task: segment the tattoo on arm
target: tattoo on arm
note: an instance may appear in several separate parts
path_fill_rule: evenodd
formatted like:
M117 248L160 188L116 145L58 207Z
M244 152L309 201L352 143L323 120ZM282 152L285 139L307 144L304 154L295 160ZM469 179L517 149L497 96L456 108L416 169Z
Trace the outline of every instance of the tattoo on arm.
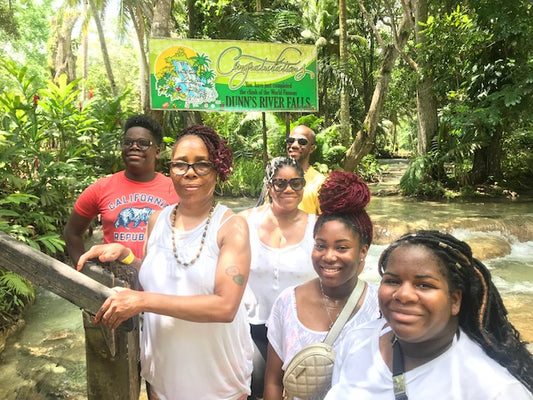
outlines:
M244 283L244 275L241 274L236 266L228 266L225 271L227 275L232 277L233 280L237 285L242 286Z

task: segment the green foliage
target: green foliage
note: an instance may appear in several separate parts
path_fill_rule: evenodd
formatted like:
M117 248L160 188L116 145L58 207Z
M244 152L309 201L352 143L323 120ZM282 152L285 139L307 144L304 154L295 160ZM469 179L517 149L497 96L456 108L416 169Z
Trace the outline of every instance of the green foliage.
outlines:
M264 169L261 163L253 159L239 157L234 162L235 168L233 173L229 177L228 181L218 185L217 194L223 196L242 196L255 197L259 196L263 185Z
M50 26L49 18L52 13L52 0L36 1L32 0L18 1L0 2L0 47L0 59L6 59L10 57L14 57L26 66L39 85L43 85L50 75L47 65L46 43L48 39ZM11 88L9 79L0 74L0 88Z
M383 174L385 167L380 164L374 155L369 154L362 158L361 162L358 165L355 172L363 181L367 182L374 182L378 181Z
M6 77L10 77L12 90L0 93L0 175L2 179L0 186L0 229L33 247L52 255L62 251L64 243L61 238L62 230L70 213L70 207L83 189L100 175L111 173L119 167L120 153L117 144L121 135L119 123L121 116L117 111L121 99L110 100L93 98L81 103L77 81L68 83L63 75L57 83L49 82L46 88L36 88L34 78L30 76L26 67L19 67L13 60L5 59L0 62L0 69Z
M342 145L342 137L339 125L333 125L318 132L316 136L316 148L311 157L311 163L317 163L315 162L326 164L333 169L339 169L342 161L346 153L346 147Z
M52 254L63 249L64 242L56 231L55 221L54 217L43 213L41 205L38 201L39 197L29 194L14 193L0 199L0 229L21 241L38 250L45 249L47 253Z
M11 315L16 314L21 311L25 304L32 301L35 297L34 289L30 282L16 274L10 271L5 271L0 268L0 312L9 314Z
M426 199L433 199L442 197L444 194L444 190L440 184L432 179L431 174L431 170L433 166L430 156L420 156L412 160L407 171L401 179L400 182L400 187L404 195Z
M530 150L533 149L533 128L528 130L527 129L515 131L504 139L503 146L503 152L504 156L502 162L502 169L505 176L511 187L520 188L530 188L533 180L533 152Z
M427 39L419 48L430 68L422 73L431 75L434 81L437 97L442 104L440 116L441 130L434 160L451 164L449 179L455 181L454 185L464 186L472 182L486 183L494 179L519 182L510 166L513 162L527 176L531 176L531 169L522 170L527 151L526 142L517 138L532 130L530 106L533 100L533 65L531 61L533 32L530 27L532 9L523 2L509 2L494 0L488 3L484 1L475 1L462 8L458 7L448 12L441 12L428 19L424 32ZM490 162L501 158L502 162Z

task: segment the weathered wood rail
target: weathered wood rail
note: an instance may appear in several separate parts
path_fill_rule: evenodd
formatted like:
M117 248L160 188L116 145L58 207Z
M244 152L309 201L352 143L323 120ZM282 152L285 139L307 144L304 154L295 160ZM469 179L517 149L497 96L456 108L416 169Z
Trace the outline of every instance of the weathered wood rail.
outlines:
M12 238L4 232L0 232L0 267L14 272L34 283L64 298L84 310L83 315L85 334L87 369L87 394L89 400L138 400L140 391L139 362L139 336L138 317L131 318L123 323L118 330L110 330L93 322L94 316L106 298L114 293L111 287L120 285L137 289L137 274L131 267L103 266L90 263L84 267L83 274L73 268Z

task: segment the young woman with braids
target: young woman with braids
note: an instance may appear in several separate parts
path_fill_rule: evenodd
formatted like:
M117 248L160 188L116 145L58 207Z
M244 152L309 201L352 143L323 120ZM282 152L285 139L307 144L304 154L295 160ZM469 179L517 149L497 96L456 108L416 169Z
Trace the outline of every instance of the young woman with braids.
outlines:
M297 161L289 157L276 157L266 166L264 182L269 199L268 203L242 212L249 225L252 258L248 285L244 297L253 340L256 346L254 357L254 369L252 377L252 395L250 399L263 398L263 383L267 350L267 331L265 323L269 316L274 301L283 289L306 281L314 275L311 259L313 229L316 215L307 213L297 208L302 199L305 182L303 170Z
M269 344L265 380L265 400L281 400L283 395L283 377L285 369L293 357L305 346L323 341L358 282L373 235L373 227L365 208L370 200L369 187L354 174L349 172L332 171L326 179L319 192L319 200L322 213L317 220L314 229L314 245L311 256L312 263L317 277L302 284L290 287L283 291L276 300L267 323ZM375 286L361 282L364 288L353 313L333 345L334 349L342 341L348 328L378 318L377 290ZM316 399L323 399L324 393L316 395Z
M333 373L333 386L325 399L425 400L433 398L446 400L469 399L533 399L533 359L513 326L507 318L505 307L486 267L472 256L471 247L450 235L433 231L420 231L401 237L385 250L379 261L379 269L382 279L379 290L379 304L384 318L365 325L350 332L350 339L343 344Z
M113 329L131 316L144 312L141 342L141 375L146 381L149 400L162 399L171 400L192 399L243 400L249 395L253 349L245 309L241 302L250 267L250 249L248 228L245 219L236 215L225 206L215 203L214 192L217 179L225 180L232 166L232 154L224 139L207 126L190 126L179 134L172 152L170 171L175 190L180 198L180 202L153 214L149 221L145 255L143 260L131 256L128 263L139 269L139 279L144 291L121 289L104 302L94 319ZM81 256L78 269L89 259L98 257L102 262L127 259L130 250L119 244L94 246L90 251Z

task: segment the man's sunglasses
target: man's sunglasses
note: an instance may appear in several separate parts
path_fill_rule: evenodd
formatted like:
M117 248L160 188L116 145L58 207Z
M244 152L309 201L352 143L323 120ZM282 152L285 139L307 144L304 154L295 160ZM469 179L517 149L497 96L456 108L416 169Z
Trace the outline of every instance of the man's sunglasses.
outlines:
M123 148L131 148L135 143L139 149L143 151L145 151L150 148L153 144L151 140L143 138L137 139L124 138L121 143Z
M308 144L309 142L308 140L304 138L299 138L289 137L285 140L288 145L292 145L296 140L300 146L304 146Z
M273 178L270 182L272 186L276 192L282 192L286 189L288 185L295 191L301 191L304 187L306 182L304 178L293 178L289 180L280 178Z

